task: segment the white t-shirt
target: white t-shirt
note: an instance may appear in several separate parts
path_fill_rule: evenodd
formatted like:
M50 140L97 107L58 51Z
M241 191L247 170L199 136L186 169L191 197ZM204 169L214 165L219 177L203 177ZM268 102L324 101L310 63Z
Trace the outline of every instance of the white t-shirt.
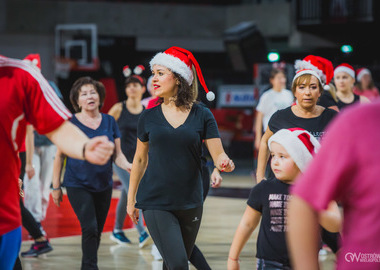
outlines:
M263 115L263 128L264 132L267 129L268 123L272 115L278 110L280 110L290 106L293 103L294 97L290 90L284 89L279 92L272 89L270 89L263 93L256 108L256 110L261 112Z

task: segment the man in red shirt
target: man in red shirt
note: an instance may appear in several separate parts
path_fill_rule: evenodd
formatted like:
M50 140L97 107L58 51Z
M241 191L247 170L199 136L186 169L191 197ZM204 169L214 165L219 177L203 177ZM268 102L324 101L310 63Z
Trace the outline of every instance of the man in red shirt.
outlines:
M18 153L25 138L26 128L26 122L31 123L40 134L44 134L65 153L73 158L84 159L92 163L101 165L106 163L113 152L114 146L106 137L97 137L90 139L67 120L72 116L57 96L44 77L33 67L23 61L0 56L0 90L1 94L0 105L0 148L2 152L0 158L0 269L12 269L21 244L21 219L19 201L19 191L18 179L20 168Z

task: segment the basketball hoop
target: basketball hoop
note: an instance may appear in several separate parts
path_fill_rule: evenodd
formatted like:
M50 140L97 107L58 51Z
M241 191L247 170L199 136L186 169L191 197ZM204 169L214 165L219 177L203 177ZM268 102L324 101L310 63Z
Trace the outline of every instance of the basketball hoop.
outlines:
M70 74L70 72L76 65L76 61L72 59L66 58L57 58L55 61L55 75L60 78L64 79L68 79Z

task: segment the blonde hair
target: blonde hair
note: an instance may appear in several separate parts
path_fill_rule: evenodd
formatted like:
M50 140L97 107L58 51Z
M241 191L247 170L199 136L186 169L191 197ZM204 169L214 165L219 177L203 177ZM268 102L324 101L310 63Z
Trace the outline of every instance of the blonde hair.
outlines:
M303 74L294 80L292 84L292 90L291 88L293 95L294 95L296 91L297 86L301 85L302 84L310 84L312 76L316 77L315 76L311 74ZM323 90L323 87L318 79L319 91L321 94Z

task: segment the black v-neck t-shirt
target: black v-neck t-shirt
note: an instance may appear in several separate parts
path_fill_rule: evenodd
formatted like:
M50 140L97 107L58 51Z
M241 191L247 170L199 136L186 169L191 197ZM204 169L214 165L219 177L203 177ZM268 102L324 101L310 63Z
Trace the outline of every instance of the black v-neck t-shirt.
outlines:
M325 130L327 126L330 122L338 113L334 110L326 108L318 117L310 118L302 118L297 116L292 112L291 107L289 107L282 110L276 111L271 118L268 125L271 131L274 133L281 129L297 128L302 128L306 130L319 140L324 136Z
M202 180L201 176L202 168L201 158L202 154L202 143L203 139L220 138L219 134L217 124L213 115L208 108L200 104L194 104L187 118L183 124L175 128L167 121L162 111L161 105L155 107L151 109L146 110L141 114L138 125L137 135L140 141L145 142L149 142L149 159L147 169L140 183L137 194L137 200L136 207L143 209L176 210L180 210L189 209L201 206L203 202L203 195Z

